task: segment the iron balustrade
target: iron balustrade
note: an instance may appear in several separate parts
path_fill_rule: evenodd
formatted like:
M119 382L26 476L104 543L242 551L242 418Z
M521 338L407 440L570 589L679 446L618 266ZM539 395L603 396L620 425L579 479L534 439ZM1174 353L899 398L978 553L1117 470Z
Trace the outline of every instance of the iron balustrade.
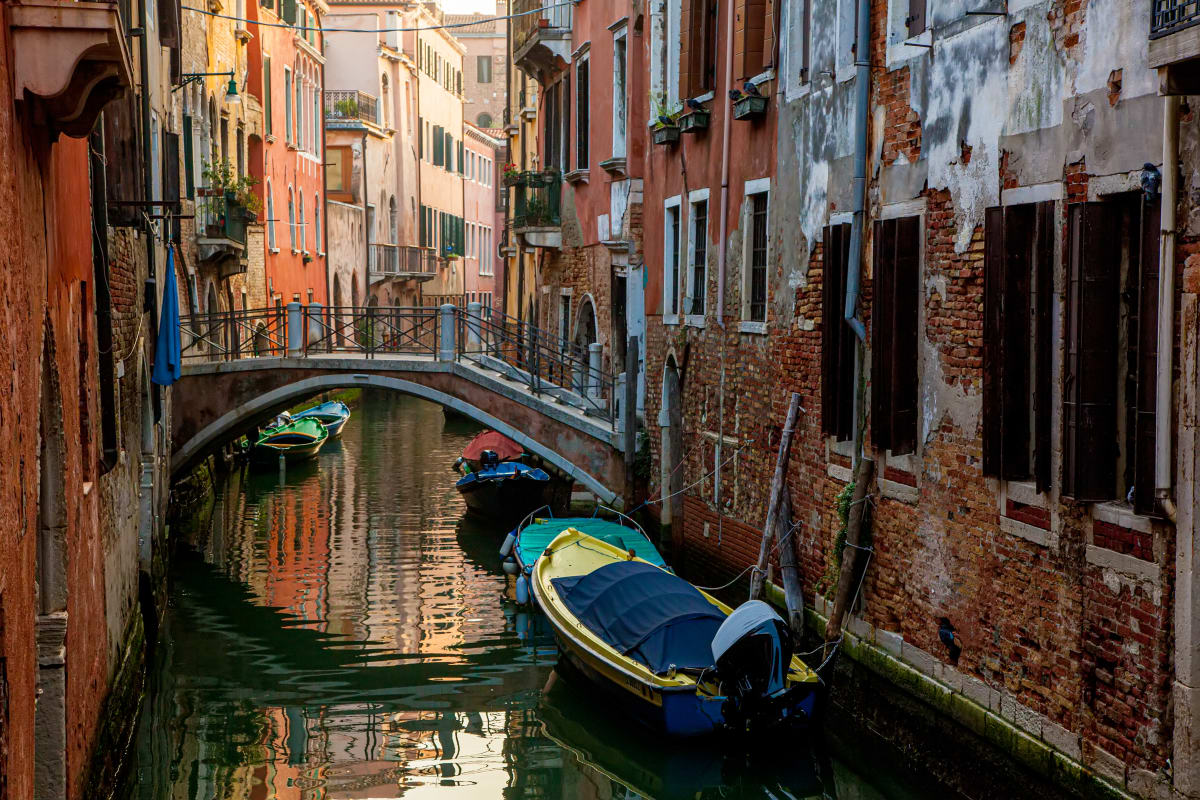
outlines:
M1155 39L1200 23L1200 0L1152 0L1153 4L1150 38Z
M540 31L546 29L570 29L572 22L572 4L555 0L514 0L511 13L517 15L509 22L513 27L514 50L521 50L527 42ZM540 8L540 13L534 13Z
M325 112L327 119L340 120L356 120L379 124L378 109L378 103L375 97L357 90L344 90L328 89L324 91Z
M206 239L227 239L245 245L247 241L247 223L256 217L229 194L219 189L198 188L197 192L195 212L195 227L197 238Z
M561 175L556 170L521 172L510 184L514 189L514 198L510 220L513 228L541 227L558 227L561 223Z
M436 273L436 253L430 248L382 243L369 244L368 261L369 272L385 275L419 275Z
M535 395L548 395L587 414L617 424L619 376L604 370L598 347L578 345L529 323L474 304L466 307L326 306L293 304L271 308L190 315L180 319L182 358L188 363L259 358L306 357L345 353L372 358L382 355L404 355L466 362L506 373L507 377L524 385Z

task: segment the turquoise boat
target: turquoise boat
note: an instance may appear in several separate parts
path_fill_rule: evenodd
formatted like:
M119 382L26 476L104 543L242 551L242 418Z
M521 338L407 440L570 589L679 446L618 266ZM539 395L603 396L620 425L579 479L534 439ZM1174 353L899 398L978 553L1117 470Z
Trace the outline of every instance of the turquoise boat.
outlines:
M258 462L276 463L281 456L290 461L296 461L315 457L331 435L321 422L313 417L285 422L265 429L251 447L251 455Z
M295 414L293 418L297 420L311 418L320 421L325 427L332 438L340 436L343 428L350 416L350 408L340 401L328 401Z
M536 561L555 538L565 530L571 528L608 544L656 566L670 571L663 558L642 528L631 519L613 510L607 509L618 518L614 520L598 517L539 517L530 515L506 537L501 553L506 571L518 577L516 595L518 602L524 605L530 599L529 582Z

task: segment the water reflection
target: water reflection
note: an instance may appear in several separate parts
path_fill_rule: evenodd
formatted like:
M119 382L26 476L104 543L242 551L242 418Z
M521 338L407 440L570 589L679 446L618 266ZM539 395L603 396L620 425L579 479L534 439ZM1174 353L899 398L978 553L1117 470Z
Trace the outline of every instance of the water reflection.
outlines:
M368 393L343 432L311 465L290 465L284 477L272 471L236 473L222 483L210 511L191 531L172 566L170 605L155 655L140 740L136 795L140 800L234 798L249 800L420 797L542 798L834 796L832 786L804 743L793 743L782 760L796 768L784 775L762 768L763 758L730 757L716 746L669 748L586 703L591 688L566 679L544 692L557 654L540 617L515 609L496 555L502 532L466 518L448 466L478 429L460 422L444 426L441 409L415 399Z

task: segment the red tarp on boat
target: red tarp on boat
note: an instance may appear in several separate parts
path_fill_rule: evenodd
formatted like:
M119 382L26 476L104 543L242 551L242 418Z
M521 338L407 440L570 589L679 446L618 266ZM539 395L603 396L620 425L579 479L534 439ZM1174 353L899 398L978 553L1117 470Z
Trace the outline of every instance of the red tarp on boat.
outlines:
M478 461L485 450L491 450L495 452L501 461L511 460L521 455L524 451L523 447L507 437L495 431L489 430L478 434L464 449L462 454L465 459L472 461Z

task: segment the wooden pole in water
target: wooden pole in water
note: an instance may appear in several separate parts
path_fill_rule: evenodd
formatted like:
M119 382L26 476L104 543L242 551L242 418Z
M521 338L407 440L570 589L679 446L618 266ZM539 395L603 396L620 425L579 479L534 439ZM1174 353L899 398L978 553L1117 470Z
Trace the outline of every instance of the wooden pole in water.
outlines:
M639 359L639 340L637 336L629 336L627 344L625 363L625 375L624 396L621 400L624 423L623 438L625 477L625 509L632 509L636 489L634 471L637 446L637 398Z
M779 555L781 576L785 595L789 626L798 638L803 630L803 622L804 604L801 579L797 565L797 526L792 521L790 498L789 493L784 492L781 503L776 531L780 551Z
M751 581L750 599L762 599L770 542L774 534L779 514L780 499L786 491L786 473L794 430L796 425L800 406L800 394L794 392L791 396L787 415L781 438L775 471L769 491L768 499L769 505L756 569L752 572Z
M826 641L833 641L841 637L842 623L848 604L852 601L850 596L859 578L857 566L863 529L863 522L866 512L866 501L867 488L873 477L874 461L866 458L861 458L857 466L854 479L855 483L847 524L845 547L842 554L841 567L833 606L827 624L825 636Z

